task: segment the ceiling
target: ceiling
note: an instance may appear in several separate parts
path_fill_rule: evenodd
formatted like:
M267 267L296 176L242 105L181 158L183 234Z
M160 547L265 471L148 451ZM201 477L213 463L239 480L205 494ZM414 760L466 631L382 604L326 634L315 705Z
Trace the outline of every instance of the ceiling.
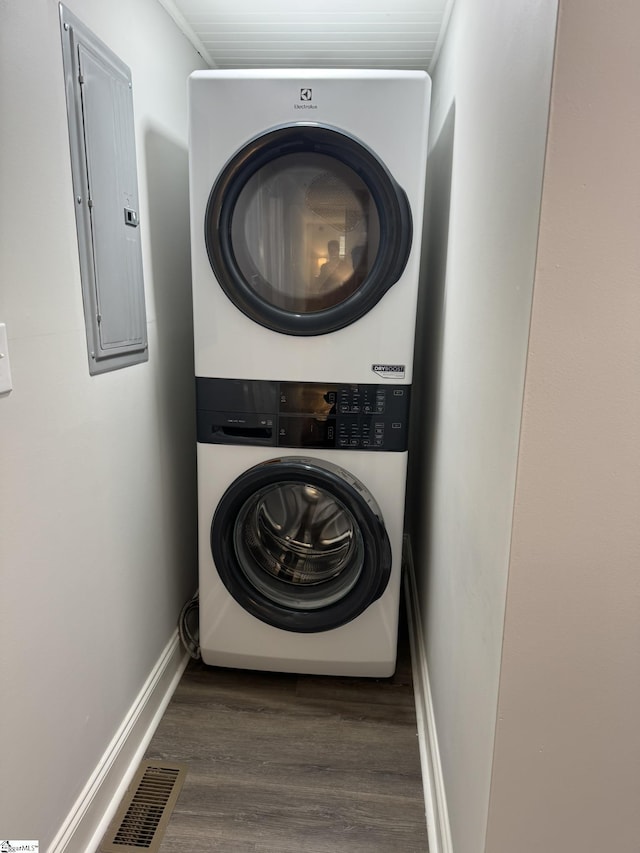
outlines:
M439 49L440 35L446 26L454 0L306 0L159 0L208 63L217 68L316 67L429 69Z

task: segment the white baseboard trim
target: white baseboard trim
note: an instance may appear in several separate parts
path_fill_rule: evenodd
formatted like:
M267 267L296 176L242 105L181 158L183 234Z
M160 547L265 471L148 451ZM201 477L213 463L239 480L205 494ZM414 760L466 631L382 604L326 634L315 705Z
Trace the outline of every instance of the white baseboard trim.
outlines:
M422 771L429 845L429 853L453 853L444 782L440 758L424 640L424 636L410 538L405 535L403 544L404 558L404 580L411 649L413 679L420 755Z
M189 660L176 630L152 670L144 685L84 788L48 849L47 853L94 853L100 842L140 761Z

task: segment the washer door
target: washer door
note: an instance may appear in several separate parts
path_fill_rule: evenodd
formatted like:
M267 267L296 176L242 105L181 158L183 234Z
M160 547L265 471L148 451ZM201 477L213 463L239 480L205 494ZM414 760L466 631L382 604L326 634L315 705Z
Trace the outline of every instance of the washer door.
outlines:
M262 621L281 629L303 633L320 632L338 627L353 620L385 591L391 571L391 549L379 507L361 482L341 468L325 461L298 457L286 457L272 460L253 467L240 476L223 495L213 519L211 530L211 549L216 568L228 591L244 609Z
M210 263L220 285L235 305L254 321L274 331L294 335L318 335L341 329L365 315L400 277L408 259L412 237L411 213L406 195L374 153L353 138L328 126L298 124L278 128L250 142L230 160L211 191L205 217L205 239Z

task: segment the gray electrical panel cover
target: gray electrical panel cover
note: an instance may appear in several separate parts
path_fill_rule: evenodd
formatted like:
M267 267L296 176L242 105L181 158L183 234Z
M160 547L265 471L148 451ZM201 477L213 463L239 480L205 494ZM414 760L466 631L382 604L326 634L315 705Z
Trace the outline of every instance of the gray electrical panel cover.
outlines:
M130 70L61 3L60 12L73 185L90 374L97 374L148 360L147 332L141 250L131 75Z

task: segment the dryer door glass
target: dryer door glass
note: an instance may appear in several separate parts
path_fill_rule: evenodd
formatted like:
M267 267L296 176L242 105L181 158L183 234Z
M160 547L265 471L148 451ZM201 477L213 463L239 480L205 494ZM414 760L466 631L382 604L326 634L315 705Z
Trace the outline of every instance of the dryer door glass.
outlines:
M260 464L242 474L225 492L215 513L211 529L211 550L217 572L230 593L244 609L264 622L283 629L298 632L317 632L332 629L353 620L384 592L391 573L391 554L389 541L379 507L365 486L344 470L326 461L301 457L285 457Z
M343 302L357 290L372 269L379 250L380 225L376 206L366 184L349 167L328 156L311 152L284 156L270 162L253 174L240 192L232 220L232 249L241 273L258 298L288 312L307 313L329 308Z
M359 141L335 129L316 125L299 124L276 129L250 142L230 160L212 188L205 216L205 243L215 279L235 305L251 319L272 330L293 335L319 335L343 328L369 312L399 279L407 263L412 243L412 219L406 195L377 156Z

